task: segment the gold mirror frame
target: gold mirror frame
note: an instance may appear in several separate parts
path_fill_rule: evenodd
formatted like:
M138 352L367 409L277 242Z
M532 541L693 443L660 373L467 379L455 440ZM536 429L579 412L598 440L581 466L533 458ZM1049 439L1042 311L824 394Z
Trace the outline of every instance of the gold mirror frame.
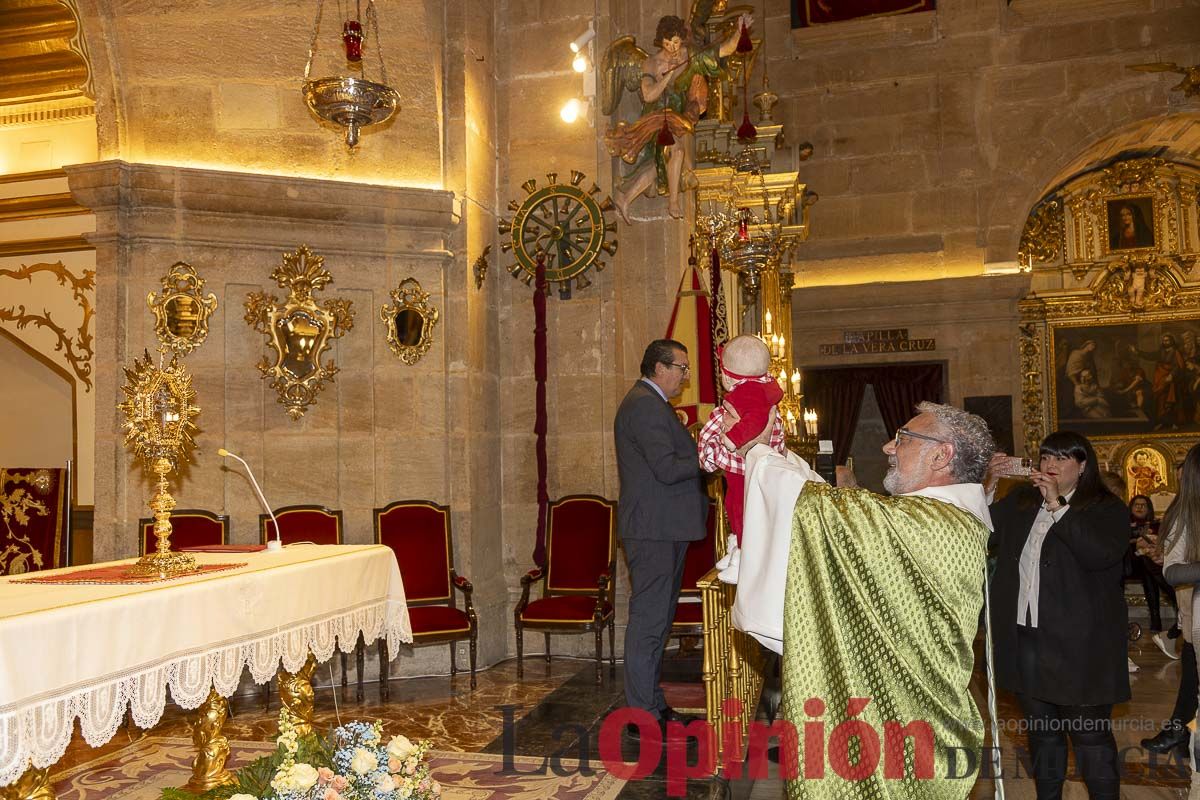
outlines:
M202 295L205 283L193 267L185 262L176 262L161 280L162 294L148 293L146 303L155 318L155 332L163 348L182 356L187 355L200 346L207 338L210 318L218 303L215 294ZM172 307L185 304L189 307L185 313L173 314ZM179 333L180 327L187 329Z
M397 288L390 292L393 302L380 308L380 318L385 323L387 334L387 342L391 351L407 365L415 365L430 348L433 341L433 328L439 320L439 310L428 304L430 294L424 291L417 280L410 277L402 281ZM419 315L422 322L416 343L409 343L410 337L406 336L398 329L397 318L406 311Z
M332 346L332 340L339 338L353 327L352 301L338 298L328 299L319 307L312 297L313 292L323 290L334 278L323 266L324 258L316 255L304 244L296 252L283 254L283 263L270 274L280 287L289 289L288 298L283 302L265 292L255 292L247 295L245 320L253 329L263 334L269 347L274 351L273 363L268 355L257 365L263 376L278 393L278 400L293 420L299 419L316 399L316 395L339 370L332 359L322 361L322 355Z

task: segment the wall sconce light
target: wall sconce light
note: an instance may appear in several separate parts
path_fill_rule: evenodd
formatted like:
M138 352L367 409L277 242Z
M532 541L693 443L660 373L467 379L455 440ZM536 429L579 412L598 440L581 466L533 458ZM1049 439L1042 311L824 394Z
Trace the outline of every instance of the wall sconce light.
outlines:
M589 22L587 30L583 33L569 45L572 52L577 53L581 52L584 47L595 38L596 34L593 22Z
M574 71L578 73L583 73L587 71L590 65L587 55L582 50L576 54L571 63Z
M589 105L588 101L577 98L570 98L564 105L560 111L560 116L563 121L569 124L573 124L582 116L586 116L588 111Z

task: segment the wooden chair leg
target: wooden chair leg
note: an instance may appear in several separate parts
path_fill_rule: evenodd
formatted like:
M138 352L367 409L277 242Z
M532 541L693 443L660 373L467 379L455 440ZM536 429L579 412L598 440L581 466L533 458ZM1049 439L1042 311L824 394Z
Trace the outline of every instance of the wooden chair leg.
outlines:
M344 650L339 650L341 667L341 686L343 690L343 694L348 685L348 653Z
M544 633L545 650L544 657L547 664L551 663L550 633Z
M457 670L456 659L456 641L451 641L449 645L450 649L450 672L452 679L456 674Z
M380 671L380 679L382 697L385 701L389 698L390 690L389 686L390 674L390 664L387 657L388 651L386 639L381 637L378 641L378 648Z
M602 652L603 640L603 627L597 627L595 634L596 660L596 682L599 686L602 682L602 678L603 656Z
M270 708L270 680L262 684L261 693L265 711L269 712Z
M470 638L470 685L473 691L476 687L476 657L477 637L475 631L472 631Z
M365 653L365 640L360 632L355 648L356 670L357 679L356 690L356 701L362 702L365 696L364 689Z
M523 678L523 629L519 622L516 624L516 639L518 678Z
M610 654L610 677L615 677L615 614L614 618L610 620L608 627Z

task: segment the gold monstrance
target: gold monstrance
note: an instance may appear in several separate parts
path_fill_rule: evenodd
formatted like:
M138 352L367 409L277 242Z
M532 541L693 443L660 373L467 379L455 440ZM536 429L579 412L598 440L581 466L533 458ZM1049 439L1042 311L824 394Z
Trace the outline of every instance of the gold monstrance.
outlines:
M191 404L196 395L190 375L175 355L166 366L155 366L147 351L142 360L135 359L133 367L125 369L127 383L122 389L127 399L117 406L125 415L126 443L157 478L157 491L148 504L154 515L154 533L157 538L156 552L144 555L128 572L131 577L169 577L196 570L196 562L192 555L170 551L170 512L175 506L175 500L168 492L167 476L180 462L188 458L195 446L192 432L196 429L192 421L201 409Z

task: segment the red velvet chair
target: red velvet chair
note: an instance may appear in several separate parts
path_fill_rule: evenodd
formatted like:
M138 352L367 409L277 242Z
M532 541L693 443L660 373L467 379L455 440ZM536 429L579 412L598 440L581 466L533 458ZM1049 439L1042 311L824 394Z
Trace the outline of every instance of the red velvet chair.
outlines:
M0 574L18 574L68 566L70 562L72 473L69 461L65 467L0 468L0 492L5 512L0 518L4 526L0 534Z
M341 510L333 510L317 505L293 505L274 510L281 530L280 537L284 545L299 542L311 542L317 544L343 544L343 515ZM261 541L264 545L275 536L274 525L269 515L259 514Z
M454 570L451 518L449 507L422 500L396 501L374 512L375 542L389 546L396 555L403 582L413 633L413 647L449 642L451 675L457 674L455 642L468 638L470 649L470 687L476 689L477 616L472 603L473 584ZM388 698L388 663L386 642L381 638L378 646L383 697ZM463 609L457 608L454 592L455 588L464 595ZM360 696L361 700L362 665L359 661Z
M323 506L308 504L287 506L274 510L280 529L280 539L284 545L300 542L312 542L316 544L343 544L343 515L341 510L331 510ZM259 514L261 543L265 544L275 536L275 526L269 515ZM347 686L348 658L346 651L341 651L342 687ZM269 708L269 681L263 688L264 700Z
M199 509L179 509L172 511L170 519L172 530L170 538L171 550L178 551L190 547L229 544L230 521L228 515L218 515L208 511ZM153 532L154 518L144 518L139 520L139 557L157 548L157 540Z
M546 568L533 568L521 579L522 596L514 612L519 677L523 677L523 633L526 628L543 631L545 638L545 659L550 662L550 638L551 634L595 632L597 684L602 682L602 640L604 628L608 628L610 648L610 674L615 674L615 634L614 593L616 534L616 503L595 495L571 495L552 502L548 510L546 537ZM530 602L530 586L540 579L542 583L541 598Z
M697 584L714 566L719 557L717 551L717 541L724 541L726 534L723 528L723 509L719 500L712 500L709 505L705 537L690 543L686 554L680 594L681 602L678 602L669 637L699 636L703 636L703 609L700 600L701 592ZM683 598L695 598L696 602L682 602Z

